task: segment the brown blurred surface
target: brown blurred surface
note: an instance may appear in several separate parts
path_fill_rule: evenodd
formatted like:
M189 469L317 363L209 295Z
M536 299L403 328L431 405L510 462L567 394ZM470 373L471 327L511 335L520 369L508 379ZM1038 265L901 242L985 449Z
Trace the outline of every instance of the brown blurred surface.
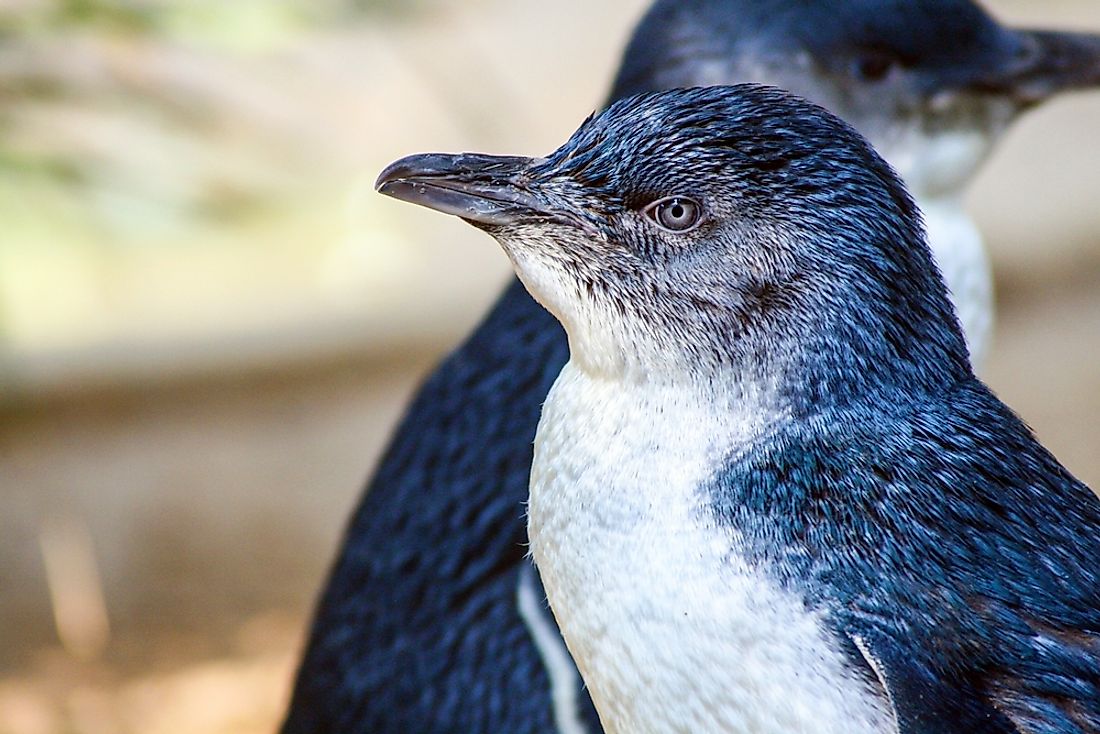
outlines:
M84 35L81 60L136 56L144 73L128 78L130 101L167 89L196 90L205 104L233 103L239 126L197 173L248 191L253 175L278 193L239 229L205 239L180 261L166 249L142 248L138 257L85 258L63 249L35 251L29 272L43 279L6 292L7 332L0 331L0 620L0 732L270 732L282 708L303 626L350 509L402 405L421 376L474 322L506 277L506 265L490 240L462 223L370 196L369 182L382 165L408 152L433 149L529 153L550 151L599 102L641 0L602 3L483 0L459 7L430 2L411 16L363 15L354 23L312 29L273 49L228 54L215 43L120 41L114 36ZM1100 207L1100 93L1061 100L1028 116L1012 131L973 189L971 203L994 257L1000 312L987 380L1079 477L1100 487ZM1005 19L1100 29L1100 10L1091 2L1004 0L988 4ZM24 132L88 120L81 106L37 104L13 112L26 117ZM127 127L138 113L125 106L97 119L120 126L103 145L121 145L147 127ZM295 150L271 164L269 149L247 140L255 118L274 118L271 146ZM160 171L115 161L112 175L155 181ZM47 581L47 561L54 577L81 579L60 603ZM203 199L208 183L164 194L166 202ZM68 643L62 646L54 616L59 605L72 610ZM117 93L119 72L102 71L99 90ZM226 151L260 146L224 171ZM38 289L58 288L40 314L33 297ZM0 53L1 76L16 57ZM106 608L106 631L96 620L100 602ZM255 269L266 258L275 262L268 273ZM39 37L35 58L50 56Z

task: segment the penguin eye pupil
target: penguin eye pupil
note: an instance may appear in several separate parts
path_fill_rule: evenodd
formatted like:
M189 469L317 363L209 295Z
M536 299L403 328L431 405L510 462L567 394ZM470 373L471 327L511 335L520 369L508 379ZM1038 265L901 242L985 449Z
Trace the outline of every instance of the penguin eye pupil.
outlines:
M867 81L878 81L886 77L894 65L894 61L888 54L881 52L869 52L857 58L855 62L855 73L861 78Z
M700 205L690 198L677 196L664 198L652 203L643 212L661 228L667 231L681 233L688 231L697 226L702 216L702 209Z

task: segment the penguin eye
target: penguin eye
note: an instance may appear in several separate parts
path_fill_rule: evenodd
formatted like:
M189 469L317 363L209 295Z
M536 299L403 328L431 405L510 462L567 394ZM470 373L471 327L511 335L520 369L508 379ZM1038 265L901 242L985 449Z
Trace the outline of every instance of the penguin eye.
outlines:
M689 231L698 225L702 217L702 207L695 201L689 198L681 196L674 196L661 199L650 204L642 212L651 219L662 229L676 233L681 233Z
M853 60L853 74L864 81L874 82L879 81L886 77L895 65L896 61L889 53L877 50L866 50Z

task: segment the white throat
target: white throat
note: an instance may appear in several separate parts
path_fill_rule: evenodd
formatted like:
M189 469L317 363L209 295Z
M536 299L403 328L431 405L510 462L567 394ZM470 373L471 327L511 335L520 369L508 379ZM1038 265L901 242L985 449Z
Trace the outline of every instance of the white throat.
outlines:
M994 321L992 269L979 230L965 211L960 198L924 199L918 201L924 216L930 247L948 289L965 336L972 363L979 370L989 350Z
M1006 106L995 115L996 122L990 130L964 129L928 134L915 125L900 125L889 131L876 143L879 151L898 171L923 213L930 247L947 286L965 335L973 365L979 369L988 352L993 326L993 283L991 266L979 231L963 206L965 187L990 150L996 138L1012 118L1012 106Z
M728 459L784 414L766 389L741 390L735 395L671 385L656 385L592 377L572 363L566 366L547 399L536 438L529 510L530 546L560 627L608 733L737 732L760 734L805 731L841 734L889 732L889 705L848 668L841 651L815 614L742 558L736 529L720 528L708 511L708 498L700 488Z

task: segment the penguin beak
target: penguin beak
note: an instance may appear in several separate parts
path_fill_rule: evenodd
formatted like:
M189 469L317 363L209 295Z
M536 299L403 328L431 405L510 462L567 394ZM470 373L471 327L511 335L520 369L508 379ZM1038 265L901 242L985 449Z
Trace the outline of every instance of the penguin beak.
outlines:
M1031 106L1042 102L1060 92L1100 86L1100 35L1095 34L1030 30L1012 31L1014 38L1012 55L996 68L979 75L967 86L978 92L1006 95L1023 106Z
M536 161L530 158L463 153L459 154L419 154L402 158L384 169L375 183L376 191L385 195L459 217L477 226L505 226L556 218L547 201L533 186L532 177L527 174Z

